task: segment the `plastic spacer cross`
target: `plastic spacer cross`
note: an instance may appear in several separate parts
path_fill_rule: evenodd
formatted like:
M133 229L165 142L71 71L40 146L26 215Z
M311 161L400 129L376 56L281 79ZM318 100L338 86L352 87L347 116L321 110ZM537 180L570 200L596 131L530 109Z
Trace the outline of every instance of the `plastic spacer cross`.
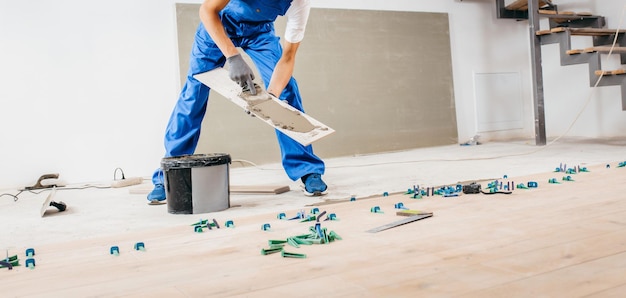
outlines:
M370 211L372 213L384 213L381 210L379 206L375 206L371 208Z
M134 249L140 251L145 251L145 244L142 242L137 242L136 244L135 242Z
M35 265L35 259L33 258L28 258L27 260L26 258L25 265L26 267L32 269L34 269Z
M32 248L28 248L27 250L26 248L25 254L27 257L31 257L35 255L35 250Z
M406 208L402 202L400 202L395 204L394 203L394 208L397 209L401 209L408 210L408 208Z
M554 184L559 184L559 183L556 178L550 178L548 181L549 183Z

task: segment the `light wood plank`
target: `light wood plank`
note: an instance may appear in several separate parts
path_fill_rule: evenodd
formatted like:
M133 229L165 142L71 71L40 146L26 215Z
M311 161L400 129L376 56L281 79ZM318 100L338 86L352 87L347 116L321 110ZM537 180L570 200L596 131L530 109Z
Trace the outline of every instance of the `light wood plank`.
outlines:
M260 252L269 239L279 239L307 232L312 223L276 219L276 214L263 213L234 219L236 227L194 233L190 224L116 235L100 236L74 241L54 243L37 247L37 266L33 271L22 267L12 271L0 270L1 283L12 286L4 293L10 296L125 296L212 297L287 295L304 292L318 296L462 296L479 297L520 295L531 296L608 296L625 287L626 278L623 274L626 263L626 206L626 168L590 167L591 172L572 175L574 182L562 181L563 173L550 172L504 180L519 183L537 181L540 188L515 190L512 195L463 195L451 198L437 196L418 199L402 194L315 206L322 211L337 213L339 220L322 222L322 226L338 233L344 239L325 245L286 247L288 251L308 254L306 259L286 259L276 255L262 256ZM366 233L368 229L398 220L393 205L402 201L407 208L434 212L433 217L374 234ZM134 251L132 245L141 240L146 244L146 252ZM110 245L119 245L121 256L108 255ZM380 206L384 213L370 213L371 206ZM271 231L261 231L262 223L271 223ZM557 178L561 184L548 184L549 178ZM287 216L293 216L298 210L286 210ZM190 215L189 224L197 221L196 215ZM216 213L220 224L225 220Z

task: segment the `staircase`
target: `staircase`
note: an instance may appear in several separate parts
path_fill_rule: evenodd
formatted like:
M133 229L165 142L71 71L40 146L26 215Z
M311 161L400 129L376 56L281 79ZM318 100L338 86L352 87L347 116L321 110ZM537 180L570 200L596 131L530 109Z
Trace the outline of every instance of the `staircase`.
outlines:
M560 11L557 6L549 0L517 0L505 6L505 0L496 0L498 18L506 19L529 20L531 39L531 51L534 82L533 86L535 106L535 132L537 145L545 145L545 123L543 107L543 80L541 72L541 45L554 44L559 44L561 66L587 63L589 67L589 79L591 88L595 86L601 75L602 77L597 86L621 86L622 100L622 110L626 111L626 70L622 69L612 70L603 70L601 64L601 57L608 54L617 35L617 42L612 53L620 55L621 64L626 64L626 30L607 29L604 17L585 12ZM571 36L588 36L593 39L593 47L582 49L571 49ZM549 29L539 30L539 18L549 18Z

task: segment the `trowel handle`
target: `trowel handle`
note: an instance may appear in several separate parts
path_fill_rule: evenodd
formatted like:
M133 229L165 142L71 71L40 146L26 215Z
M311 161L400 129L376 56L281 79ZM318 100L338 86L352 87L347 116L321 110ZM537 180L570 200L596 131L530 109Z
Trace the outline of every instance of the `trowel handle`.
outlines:
M50 202L50 206L54 206L55 207L61 212L66 210L66 204L62 202L63 201L56 203L58 202L52 201Z

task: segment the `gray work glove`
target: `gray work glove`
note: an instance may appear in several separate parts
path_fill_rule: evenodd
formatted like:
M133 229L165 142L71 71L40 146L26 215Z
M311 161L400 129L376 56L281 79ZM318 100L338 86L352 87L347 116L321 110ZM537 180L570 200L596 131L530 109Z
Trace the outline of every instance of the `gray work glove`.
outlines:
M227 58L229 65L229 75L231 79L239 84L243 88L248 89L252 95L256 95L256 89L254 86L253 81L255 77L252 70L246 63L241 55L242 54L238 54Z

